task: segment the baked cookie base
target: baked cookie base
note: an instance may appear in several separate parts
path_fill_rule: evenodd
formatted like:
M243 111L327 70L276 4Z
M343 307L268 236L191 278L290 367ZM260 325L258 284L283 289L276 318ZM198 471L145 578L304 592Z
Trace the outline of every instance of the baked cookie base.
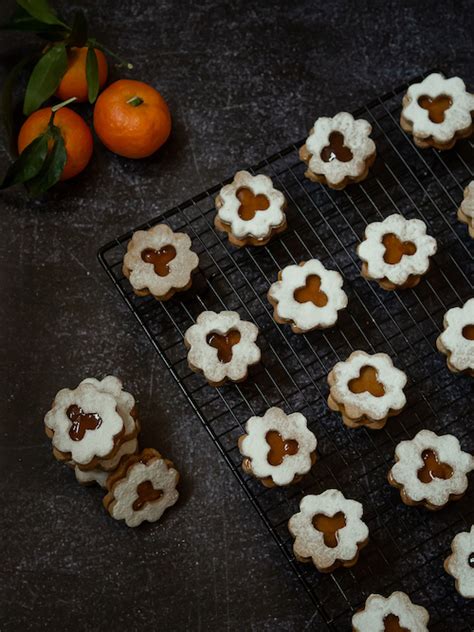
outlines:
M445 504L441 505L434 505L426 500L415 501L407 494L405 490L405 486L400 484L394 480L390 471L387 476L387 479L390 485L400 491L400 496L403 503L408 506L417 506L422 505L427 509L431 511L438 511L444 508L450 502L459 500L465 495L465 491L461 494L450 494L448 500Z
M348 560L343 560L337 559L334 564L328 567L322 567L315 563L311 557L307 558L302 557L295 553L294 552L295 557L299 562L306 563L313 563L317 570L322 573L330 573L340 567L349 568L355 565L359 559L360 551L369 543L369 538L357 544L358 548L356 555L352 559Z
M172 288L166 293L162 295L158 295L152 294L148 288L141 289L137 289L132 286L133 291L136 296L142 297L150 295L154 297L157 300L163 302L167 301L172 298L175 294L180 292L184 292L190 289L192 285L192 277L195 273L197 269L196 269L191 272L189 281L184 287L180 288ZM122 268L123 275L128 279L130 279L131 270L124 266Z
M245 473L250 475L261 482L264 486L268 488L281 487L287 487L299 483L309 472L315 463L317 459L316 450L310 454L311 462L311 466L307 471L294 476L293 480L287 485L278 485L274 482L272 476L268 477L260 478L255 475L252 469L251 459L245 456L242 463L242 468ZM238 441L238 446L240 451L242 440L248 435L242 435Z
M276 227L272 228L269 234L264 238L258 239L252 236L249 236L242 239L237 238L232 232L230 225L227 224L221 221L217 214L213 222L216 230L226 233L229 241L233 245L237 247L254 246L264 246L276 235L283 232L287 229L287 224L286 217L283 223ZM217 198L216 199L216 208L217 206Z
M459 208L457 213L457 217L459 221L467 225L468 226L468 230L470 237L474 239L474 219L470 217L464 213L463 212L461 208Z
M363 262L361 268L361 275L366 279L372 281L376 281L382 289L390 291L413 288L417 286L424 275L410 275L405 283L398 285L394 284L385 277L379 279L373 277L369 275L368 270L368 266L366 262ZM427 270L425 274L429 271Z
M376 151L366 159L364 170L358 175L353 177L348 176L338 183L329 182L324 175L315 173L310 169L309 164L312 155L308 150L305 143L299 150L299 158L309 167L305 172L305 177L314 182L318 182L326 185L330 188L337 190L342 190L349 184L361 182L367 178L370 168L376 160ZM309 135L311 135L314 129L310 129Z
M446 356L448 369L455 374L461 374L468 375L474 378L474 369L468 369L461 371L452 364L450 360L451 352L443 345L440 335L436 340L436 346L439 351Z

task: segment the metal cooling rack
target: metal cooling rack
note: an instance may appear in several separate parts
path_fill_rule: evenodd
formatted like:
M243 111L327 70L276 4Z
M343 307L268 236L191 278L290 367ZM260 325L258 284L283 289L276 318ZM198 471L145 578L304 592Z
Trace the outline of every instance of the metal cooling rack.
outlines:
M450 374L444 357L434 349L445 311L472 296L472 261L466 227L455 219L464 186L473 178L474 142L462 140L451 152L420 151L399 127L400 102L407 86L402 86L353 113L370 121L379 156L367 180L338 193L307 180L297 152L301 141L262 161L250 171L269 175L288 200L288 230L265 247L236 249L213 228L214 198L226 180L134 230L163 222L190 235L201 264L191 290L165 303L135 296L121 271L121 262L133 230L102 247L99 260L214 441L316 606L314 623L317 630L349 630L352 615L373 591L386 595L400 589L431 612L431 631L470 630L474 620L474 607L456 593L453 579L443 571L442 562L447 555L453 535L474 523L474 486L461 500L436 513L405 506L386 480L396 444L426 427L439 433L455 433L465 450L474 451L470 378ZM325 575L295 560L286 525L304 493L318 493L333 487L362 502L371 537L356 566ZM378 431L347 429L326 404L328 372L338 360L345 359L354 349L388 353L408 375L407 408ZM318 439L318 460L310 474L290 489L267 489L241 471L237 441L248 418L275 405L305 414ZM388 293L361 278L355 248L362 238L366 224L395 212L423 219L439 244L432 268L415 289ZM202 310L234 309L260 327L259 343L264 357L245 383L214 389L188 368L182 335ZM313 257L343 274L349 303L333 329L294 336L289 327L275 324L265 292L285 265Z

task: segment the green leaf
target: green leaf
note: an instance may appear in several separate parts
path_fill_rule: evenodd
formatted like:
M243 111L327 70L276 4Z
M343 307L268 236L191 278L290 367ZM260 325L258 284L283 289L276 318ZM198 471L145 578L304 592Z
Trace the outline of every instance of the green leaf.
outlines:
M40 21L33 17L21 7L18 7L7 23L0 24L0 29L12 31L34 32L40 35L48 34L52 37L55 36L57 40L67 35L67 27L56 24L48 24Z
M24 114L28 115L40 107L42 103L54 94L67 68L68 63L66 49L64 43L60 43L53 46L43 55L34 68L27 86L26 91L23 109Z
M28 191L33 197L45 192L59 181L66 163L67 157L64 140L58 127L52 126L54 143L40 171L37 176L27 182Z
M88 49L86 59L86 76L88 87L88 98L90 103L94 103L97 98L99 89L98 62L96 52L92 46L88 46Z
M12 105L13 101L13 88L18 78L26 65L31 61L32 57L30 56L23 59L14 66L6 78L2 87L1 100L2 121L8 138L11 140L12 136L12 115L13 109Z
M39 136L28 145L20 155L18 159L11 165L7 172L3 181L0 186L1 190L19 183L22 183L32 179L39 173L45 161L48 154L48 141L50 137L50 133L46 132Z
M87 39L88 30L87 21L84 13L81 9L75 13L75 14L70 33L67 39L67 44L71 46L82 47L86 45Z
M49 5L48 0L16 0L17 4L21 6L27 13L41 22L48 24L57 24L65 26L63 22L57 17Z

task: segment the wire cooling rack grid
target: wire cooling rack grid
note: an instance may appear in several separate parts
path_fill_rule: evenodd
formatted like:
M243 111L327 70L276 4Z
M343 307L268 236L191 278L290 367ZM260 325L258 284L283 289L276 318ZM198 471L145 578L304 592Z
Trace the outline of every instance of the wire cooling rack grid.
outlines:
M442 327L443 313L472 296L472 261L466 227L455 219L464 186L473 178L474 152L473 141L461 141L451 152L420 151L399 127L400 106L404 85L353 113L370 121L379 154L368 180L337 193L307 180L297 153L299 142L260 163L250 171L268 174L288 198L288 230L264 247L236 249L213 228L214 198L225 181L139 227L145 229L161 221L190 235L201 264L191 290L164 303L134 295L120 268L132 231L107 244L99 252L100 261L180 387L316 605L317 629L348 630L352 615L373 591L385 595L400 589L431 612L431 630L471 630L474 608L455 591L453 579L442 568L453 535L474 523L473 486L463 499L436 513L405 506L386 480L396 444L426 427L439 433L455 433L465 450L473 451L470 380L448 372L445 358L435 350L435 340ZM327 576L295 560L286 524L304 493L320 493L328 488L337 488L364 504L364 517L370 529L370 540L353 569L341 569ZM237 441L248 418L274 405L305 414L318 439L318 461L304 481L287 489L267 489L241 471ZM408 376L407 408L378 431L347 429L327 405L327 374L336 362L347 357L354 349L387 353ZM367 224L395 212L423 219L439 244L432 268L416 289L390 293L363 279L355 251ZM232 309L259 326L263 360L245 383L212 389L201 376L192 373L187 364L183 335L202 310ZM288 327L275 324L265 292L285 265L313 257L343 274L349 303L333 329L295 336Z

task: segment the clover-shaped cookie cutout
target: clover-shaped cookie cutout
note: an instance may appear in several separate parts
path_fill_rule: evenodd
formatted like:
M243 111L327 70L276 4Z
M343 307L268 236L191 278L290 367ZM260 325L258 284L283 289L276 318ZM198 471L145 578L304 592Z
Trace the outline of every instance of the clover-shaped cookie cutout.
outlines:
M395 452L396 462L388 473L388 480L391 485L399 489L402 501L406 504L412 506L421 504L431 510L438 510L445 506L449 501L460 499L464 494L468 485L467 474L474 469L474 457L466 452L462 451L458 439L452 435L444 435L440 436L431 431L425 429L420 431L413 439L400 442L397 446Z
M370 355L363 351L354 351L347 360L336 364L328 376L328 383L330 387L330 393L328 397L328 404L331 410L340 412L344 423L349 427L357 427L364 425L372 429L378 429L383 427L390 416L398 414L406 404L406 398L403 389L407 380L405 373L394 366L392 360L387 354L381 353Z
M464 373L468 375L474 376L474 298L470 298L462 307L456 307L447 311L443 319L444 330L437 339L436 343L438 350L447 356L447 364L449 369L455 373Z
M444 562L444 568L446 572L455 578L455 583L456 589L465 599L474 599L474 525L469 531L463 532L457 534L452 541L451 546L452 553Z
M244 471L256 477L267 487L282 486L298 482L303 476L309 472L316 459L316 449L317 441L315 436L307 427L307 419L300 413L294 413L287 415L281 408L273 407L266 411L263 417L253 416L246 422L246 434L240 437L238 443L239 449L244 458L242 465Z
M308 168L304 175L311 180L323 183L334 189L341 189L351 182L359 182L367 177L369 168L375 160L376 154L375 142L369 137L373 127L365 120L361 119L355 120L351 113L342 112L331 118L321 117L317 119L305 143L300 149L300 158L307 164Z
M474 180L469 183L469 184L464 191L464 197L462 202L458 210L457 215L458 219L463 223L467 224L470 237L474 239Z
M125 430L121 440L122 443L128 442L137 436L140 428L135 405L135 399L132 394L124 390L121 380L114 376L109 375L101 380L94 378L86 378L80 384L92 384L95 388L101 392L108 393L116 399L117 411L124 421ZM107 467L105 463L100 462L99 465L102 469L115 469L115 466L111 467ZM115 456L111 461L115 461Z
M352 619L352 626L353 632L428 632L429 613L424 607L414 604L406 593L395 591L387 599L378 594L371 594L366 601L363 609L355 614Z
M83 383L73 390L69 389L62 389L55 397L52 408L46 415L44 420L46 433L52 440L54 457L62 461L72 461L86 469L94 469L99 461L112 458L118 449L125 431L125 423L117 410L117 401L113 395L99 390L93 384Z
M258 335L258 327L252 323L242 320L236 311L223 311L219 313L211 311L204 311L198 317L196 323L185 332L184 342L188 350L188 364L192 370L203 375L211 386L219 387L227 380L238 382L245 380L247 376L249 367L259 362L261 358L261 352L255 341Z
M116 471L109 476L106 483L108 492L103 501L104 506L113 518L119 520L124 520L128 527L136 527L144 521L155 522L160 519L166 509L175 504L179 495L176 489L179 478L179 473L174 467L171 461L165 459L154 449L148 448L136 455L125 457Z
M293 550L296 558L302 562L312 562L320 572L331 572L339 566L349 567L354 565L357 561L360 551L368 542L368 527L362 520L363 508L359 502L345 498L339 490L331 489L317 495L308 495L303 498L300 504L300 511L291 517L288 524L289 531L295 540Z
M387 290L402 289L416 286L419 282L421 277L429 270L430 258L437 250L437 243L434 238L426 234L426 226L423 221L416 219L406 219L401 215L394 213L381 222L375 222L368 225L365 231L365 240L360 243L357 250L358 255L362 260L362 274L365 278L377 281L381 287Z
M284 231L287 225L285 212L286 202L284 195L278 190L274 188L272 181L268 176L262 174L254 176L246 171L238 171L232 182L222 187L215 201L217 213L214 222L216 229L227 233L229 241L234 245L241 247L247 245L261 246L267 244L274 234Z
M400 122L402 128L413 135L414 143L422 148L431 146L441 150L452 148L457 140L471 135L473 127L472 122L472 117L474 110L474 95L467 92L464 82L459 77L445 78L441 73L432 73L422 81L411 85L403 99L403 106Z
M136 437L121 444L117 452L113 458L99 462L95 469L84 470L72 462L67 464L74 468L75 475L78 482L84 485L90 485L96 483L101 487L106 488L106 482L108 477L112 471L116 470L122 458L125 456L136 454L138 450L138 441Z
M165 223L153 227L146 231L141 230L134 233L128 245L123 264L123 274L129 279L134 291L138 296L153 295L157 300L164 301L168 300L177 292L181 292L190 288L192 283L192 275L199 266L199 256L191 250L191 239L184 233L174 233Z
M347 296L342 288L343 278L338 272L326 269L318 259L313 259L296 265L289 265L279 272L278 276L279 280L271 285L267 296L274 309L274 317L275 321L282 324L289 323L294 333L304 333L314 329L324 329L332 326L337 322L338 311L347 306Z

